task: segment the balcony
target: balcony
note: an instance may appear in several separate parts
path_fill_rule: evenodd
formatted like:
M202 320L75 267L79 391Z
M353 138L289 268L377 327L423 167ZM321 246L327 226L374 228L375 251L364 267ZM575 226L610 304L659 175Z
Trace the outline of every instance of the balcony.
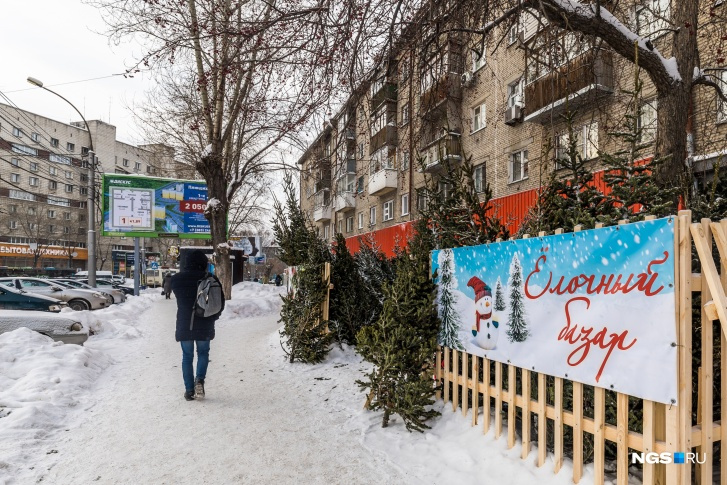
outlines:
M321 192L326 190L330 190L331 186L331 182L330 178L326 179L316 181L314 188L314 192L317 194Z
M398 142L397 129L396 125L391 123L386 125L380 130L372 136L370 144L370 153L373 153L385 145L396 146Z
M384 168L374 173L369 176L369 194L373 196L380 196L397 189L397 170L393 168Z
M445 169L445 161L451 163L458 163L462 160L461 137L460 133L449 133L444 136L427 145L421 154L424 156L424 166L422 172L431 173Z
M330 204L325 206L319 206L315 208L313 212L313 216L314 222L325 222L331 220L331 216L332 210Z
M347 211L355 209L355 192L341 192L336 195L334 199L333 210L337 212L338 211Z
M395 102L398 94L397 89L397 85L394 83L386 82L382 84L381 83L380 87L371 93L371 107L375 109L377 107L386 101L390 101Z
M448 102L455 102L461 99L462 95L461 80L461 74L450 72L441 77L429 86L421 86L420 104L422 115L426 117L439 116L438 112L446 109Z
M596 49L586 52L560 68L541 77L529 84L525 88L526 113L524 121L545 123L556 117L566 109L566 101L569 110L574 110L588 103L593 102L613 92L614 84L612 53Z

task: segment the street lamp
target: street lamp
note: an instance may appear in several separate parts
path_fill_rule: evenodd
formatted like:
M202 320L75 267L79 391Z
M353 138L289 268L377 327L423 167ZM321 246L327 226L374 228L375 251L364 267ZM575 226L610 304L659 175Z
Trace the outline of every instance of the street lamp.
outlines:
M56 92L45 87L41 81L32 77L28 77L27 81L31 84L47 91L61 98L73 108L82 119L89 134L89 151L88 155L89 161L89 180L87 210L88 210L88 234L87 238L88 266L88 282L90 286L96 287L96 244L94 203L95 199L95 156L92 137L90 128L85 118L81 113L71 102L61 95Z

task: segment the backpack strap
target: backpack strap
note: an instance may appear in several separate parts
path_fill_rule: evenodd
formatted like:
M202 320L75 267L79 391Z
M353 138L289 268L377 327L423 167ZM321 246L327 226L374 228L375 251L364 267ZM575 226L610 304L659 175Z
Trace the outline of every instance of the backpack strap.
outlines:
M195 296L191 314L190 323L190 332L191 330L192 332L194 323L195 311L197 304L197 300L199 296L199 292L195 290ZM199 283L211 276L214 277L210 272L206 272L204 277L200 280L198 280L197 285L197 290L199 287Z

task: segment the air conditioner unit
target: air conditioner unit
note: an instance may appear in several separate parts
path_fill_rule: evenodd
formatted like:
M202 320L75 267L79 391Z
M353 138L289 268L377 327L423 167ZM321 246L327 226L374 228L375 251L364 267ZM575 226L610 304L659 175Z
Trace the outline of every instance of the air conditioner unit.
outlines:
M461 76L461 84L466 87L474 84L475 78L474 73L470 71L466 71L468 72L464 72Z
M511 125L511 126L516 124L522 121L522 108L516 104L512 106L508 107L505 113L505 124Z

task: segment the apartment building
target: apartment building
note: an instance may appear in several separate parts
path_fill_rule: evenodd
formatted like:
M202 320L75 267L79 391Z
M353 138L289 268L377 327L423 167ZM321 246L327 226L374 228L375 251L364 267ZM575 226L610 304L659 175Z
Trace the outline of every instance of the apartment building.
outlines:
M89 121L90 134L83 122L64 123L0 103L0 228L0 268L28 268L87 269L87 204L89 177L88 155L92 136L94 149L98 160L98 172L110 173L146 174L152 176L175 177L175 165L171 149L159 145L133 146L116 139L116 127L98 120ZM111 264L111 251L133 249L133 240L98 237L97 260L106 270ZM154 240L146 240L144 246L148 252L155 252Z
M457 165L466 156L474 166L475 186L482 191L489 183L497 212L513 234L552 172L560 170L558 160L565 156L571 135L576 138L579 152L592 168L597 183L602 183L599 152L618 150L620 141L610 133L621 131L628 113L634 113L634 64L623 59L596 38L552 28L534 12L523 11L520 16L501 25L487 41L462 34L461 15L445 15L448 3L425 7L387 54L388 60L371 73L298 160L301 170L301 206L324 238L330 240L337 231L345 235L350 248L357 249L360 236L371 237L388 253L405 239L425 199L416 190L424 186L424 175L436 179L446 161ZM695 94L689 149L696 173L708 180L714 164L727 150L727 105L710 89ZM652 42L668 58L672 33L664 25L671 9L668 0L653 0L620 6L613 13ZM654 141L657 125L656 91L643 72L639 122L644 142ZM704 49L703 65L725 65L717 50ZM727 88L727 71L720 72L722 83ZM708 42L711 35L702 35L699 42Z

